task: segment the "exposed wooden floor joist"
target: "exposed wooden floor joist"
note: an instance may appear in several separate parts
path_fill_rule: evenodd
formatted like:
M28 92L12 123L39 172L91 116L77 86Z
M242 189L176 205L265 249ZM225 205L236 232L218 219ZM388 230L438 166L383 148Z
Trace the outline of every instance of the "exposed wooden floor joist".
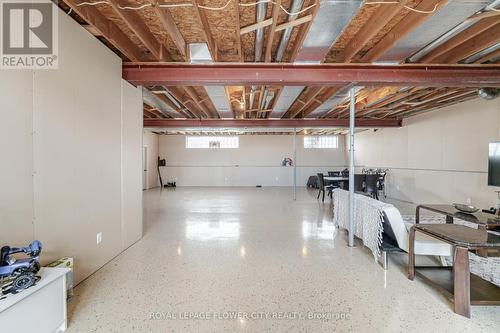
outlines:
M190 0L186 1L106 0L93 5L80 0L64 0L58 5L124 60L153 63L166 60L178 63L188 63L193 60L190 56L190 44L206 43L212 60L216 62L254 62L256 28L264 30L264 47L262 60L269 63L281 61L293 62L303 47L309 32L325 3L315 0L305 0L292 10L293 0L281 0L265 4L266 15L260 23L256 20L256 3L249 0ZM462 69L455 69L457 78L445 82L441 74L424 79L425 75L406 80L383 69L378 73L342 73L322 78L313 73L314 80L285 72L286 68L281 73L283 81L275 74L262 78L262 72L247 73L241 72L241 79L225 76L227 72L219 72L221 79L212 82L206 77L167 81L162 77L164 70L154 69L158 72L153 80L140 82L150 88L158 84L176 86L176 93L184 97L186 115L202 118L218 118L220 113L202 85L214 84L238 87L232 96L227 96L229 103L238 106L233 111L235 117L252 118L267 118L277 106L286 85L304 85L305 89L285 113L279 112L286 118L323 117L344 117L346 109L336 107L325 112L324 103L344 93L342 88L354 83L370 89L375 85L397 86L442 87L469 87L498 86L496 81L483 76L482 72L469 73L469 79L462 76ZM331 45L326 55L315 60L326 63L367 63L379 60L414 30L425 25L452 2L448 0L402 0L397 3L385 1L364 1ZM494 46L500 44L499 5L496 10L483 5L475 7L468 18L463 17L454 23L458 26L463 23L469 24L426 53L418 61L422 63L449 64L466 61L477 64L500 62L500 49ZM356 97L360 115L364 117L383 115L390 112L406 117L412 111L399 112L401 107L396 103L387 103L377 107L367 107L362 89ZM281 38L288 28L290 37L286 44L283 59L275 59ZM418 90L413 98L429 98L428 107L452 105L454 98L434 104L430 93L420 97ZM268 92L272 92L272 98L263 109L262 100ZM145 118L155 117L153 112L144 110ZM125 64L126 77L134 70ZM448 10L447 21L456 14ZM254 98L254 106L249 103L250 93ZM256 92L250 92L252 86L256 86ZM311 90L315 91L314 97L309 96ZM336 20L330 20L327 24L335 24ZM398 62L405 63L403 56ZM498 68L492 68L496 75Z

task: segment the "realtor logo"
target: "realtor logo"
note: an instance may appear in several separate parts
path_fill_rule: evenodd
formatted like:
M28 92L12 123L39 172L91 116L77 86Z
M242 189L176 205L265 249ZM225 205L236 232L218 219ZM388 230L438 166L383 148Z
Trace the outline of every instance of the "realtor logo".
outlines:
M57 59L57 48L58 44L57 35L57 6L49 0L33 0L29 1L11 0L0 0L1 8L0 15L1 19L0 68L5 69L56 69L58 64Z

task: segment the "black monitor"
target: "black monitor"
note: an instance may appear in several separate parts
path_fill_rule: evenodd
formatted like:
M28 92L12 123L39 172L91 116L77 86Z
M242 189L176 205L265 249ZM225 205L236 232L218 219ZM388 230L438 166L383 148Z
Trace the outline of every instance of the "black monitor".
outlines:
M500 186L500 142L493 142L489 144L489 148L488 171L488 186Z

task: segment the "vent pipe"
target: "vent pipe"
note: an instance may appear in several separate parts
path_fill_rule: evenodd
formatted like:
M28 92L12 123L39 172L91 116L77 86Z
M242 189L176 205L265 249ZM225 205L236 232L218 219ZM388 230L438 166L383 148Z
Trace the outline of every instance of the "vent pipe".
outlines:
M281 62L282 59L292 33L293 27L288 27L282 33L275 60L277 62ZM292 0L292 3L290 11L292 14L288 16L288 22L295 20L297 18L298 14L294 14L293 13L297 13L301 9L303 4L303 0Z
M255 53L255 62L260 62L261 60L263 48L264 38L264 28L258 28L256 31ZM265 19L267 2L259 2L257 6L256 14L257 18L257 23L261 22Z
M143 87L142 94L144 103L154 108L159 110L162 114L167 115L173 118L180 118L180 114L178 113L174 110L161 99L157 96L147 89Z
M258 28L256 31L255 49L255 53L254 62L260 62L262 57L264 38L264 28ZM265 18L266 14L266 10L267 2L260 2L257 4L256 15L256 19L257 23L262 22ZM249 101L249 108L252 109L254 101L255 95L254 97L257 87L252 85L251 89Z

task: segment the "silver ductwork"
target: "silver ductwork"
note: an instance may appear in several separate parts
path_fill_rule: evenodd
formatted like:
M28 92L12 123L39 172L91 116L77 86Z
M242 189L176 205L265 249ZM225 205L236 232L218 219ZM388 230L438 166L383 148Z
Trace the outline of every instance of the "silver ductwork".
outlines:
M467 26L458 27L472 15L489 5L492 1L488 0L462 1L464 0L450 0L440 10L430 16L419 26L404 37L393 47L380 57L379 61L401 61L411 56L410 61L415 62L436 47L453 36L447 33L452 29L454 34L463 30ZM435 43L436 39L440 39L439 43ZM426 52L418 52L425 48ZM432 48L426 47L431 44L433 44Z
M320 9L318 10L302 46L294 62L307 63L319 63L325 58L331 47L336 41L354 17L363 3L363 0L348 0L344 1L332 0L322 0L320 3Z
M320 63L326 56L330 48L339 37L352 19L355 16L363 2L362 0L348 0L344 1L332 0L321 0L320 4L320 8L317 12L302 46L295 60L296 63ZM269 117L274 118L281 118L287 111L305 87L303 86L287 86L283 90L279 98L275 104L274 110ZM281 61L288 42L289 37L285 30L282 35L276 57L276 61ZM303 4L302 0L292 2L292 8L291 12L295 12L299 11ZM294 5L298 7L295 11ZM289 17L289 21L293 19Z
M152 93L157 94L161 94L163 95L179 109L181 109L183 108L179 103L175 97L173 97L169 91L162 87L163 88L158 88L154 90L152 90Z
M265 97L263 108L265 110L269 109L271 101L273 100L274 96L274 91L272 91L266 90L267 93Z
M467 19L454 27L450 30L445 33L417 52L408 59L411 62L417 62L421 59L427 54L440 45L446 42L450 39L463 31L471 26L477 22L477 19ZM488 11L499 6L500 6L500 0L496 0L491 3L485 7L483 11Z
M149 90L143 87L142 91L143 101L146 104L158 110L163 114L167 116L169 116L173 118L182 118L182 116L178 112L173 109L166 103L161 99Z
M162 89L158 91L151 91L156 94L158 93L162 94L173 104L174 104L177 109L178 113L179 112L187 118L191 118L194 116L185 106L181 105L177 99L165 88Z
M260 62L262 57L264 40L264 28L260 28L256 30L255 39L255 51L254 62ZM263 21L266 15L266 10L267 2L261 2L257 4L256 13L256 19L257 23ZM249 104L250 102L249 108L252 110L255 96L254 95L256 91L257 87L255 86L251 86L251 91L249 99Z
M282 118L283 116L298 97L304 88L304 86L285 86L282 91L269 117L270 118Z
M489 54L495 52L500 49L500 42L499 42L465 59L463 62L467 64L473 63L479 60ZM496 59L490 59L493 61Z
M352 19L355 16L363 2L362 0L351 0L347 1L329 0L322 0L320 3L320 8L317 12L302 46L295 60L296 63L320 63L326 56L330 48L339 37ZM303 90L304 86L298 86L294 87L285 87L277 102L270 117L281 118L287 111ZM289 37L285 30L280 41L276 57L276 61L281 61L287 46ZM303 4L302 0L292 2L292 12L298 12ZM289 17L289 21L297 18L295 17ZM325 107L329 106L328 102ZM296 10L294 6L297 6Z
M260 28L256 30L255 53L255 62L260 62L262 57L264 38L264 28ZM259 2L257 5L256 13L256 17L257 23L262 21L265 19L266 13L266 9L267 3L265 2Z
M253 107L254 100L255 96L254 96L256 92L256 86L251 86L251 90L249 96L249 109L252 109Z
M264 89L263 99L262 97L261 101L260 110L263 110L265 106L268 94L268 90L266 89Z
M331 111L336 107L346 102L350 95L350 91L353 85L351 84L345 87L344 87L313 111L313 112L306 116L306 118L318 118L327 114ZM363 87L357 87L356 93Z
M280 43L279 43L276 55L275 61L277 62L281 62L293 29L293 27L289 27L285 29L281 35ZM298 15L299 14L294 14L292 13L296 13L302 8L304 0L292 0L292 2L290 12L293 14L288 16L288 21L292 21L296 19Z
M226 92L224 86L206 86L205 88L207 93L215 107L221 119L222 118L233 118L233 113L227 97Z

